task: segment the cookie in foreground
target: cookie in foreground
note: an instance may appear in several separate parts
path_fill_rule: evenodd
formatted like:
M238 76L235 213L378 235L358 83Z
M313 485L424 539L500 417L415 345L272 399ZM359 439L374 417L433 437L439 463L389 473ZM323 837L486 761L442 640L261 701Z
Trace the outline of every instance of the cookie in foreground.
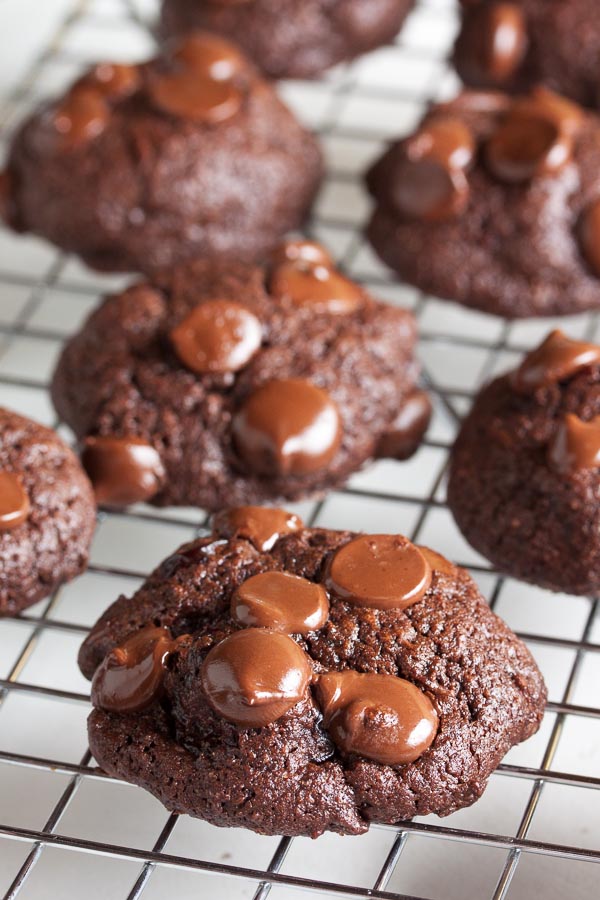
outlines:
M339 272L324 249L308 240L286 241L267 266L194 262L107 299L66 346L53 379L52 394L56 408L83 443L83 459L101 505L122 506L139 501L217 509L227 506L317 495L339 485L374 455L404 459L417 449L430 417L429 399L416 386L419 368L414 356L416 325L410 312L381 303Z
M467 541L503 572L543 587L572 594L597 594L600 590L600 508L598 502L600 487L600 346L570 338L555 330L512 371L494 380L481 391L464 422L451 455L447 502Z
M303 526L298 517L279 509L239 508L217 515L211 536L187 544L162 563L132 598L120 597L101 618L80 649L79 666L92 683L93 710L89 720L90 748L104 771L150 790L171 810L200 817L218 826L241 826L266 834L317 836L327 830L348 834L361 834L373 823L392 823L433 812L443 816L475 802L506 751L538 730L547 697L543 679L528 649L490 609L469 574L430 549L415 546L402 535L364 535Z
M514 98L502 93L465 91L452 101L432 107L415 133L393 144L367 174L367 182L377 205L367 230L369 238L378 255L404 279L430 294L506 318L565 315L600 307L600 117L541 87L527 95Z
M7 409L0 408L0 616L15 614L53 593L58 586L83 572L87 565L89 549L96 522L96 509L91 485L77 458L68 446L50 429Z
M217 36L197 32L165 48L160 55L141 65L100 64L81 76L62 97L45 103L22 125L13 139L4 176L0 181L0 213L18 231L30 231L83 258L91 266L102 270L149 271L200 256L250 261L265 256L287 231L300 227L308 212L322 176L321 153L316 139L303 127L237 48Z
M343 0L273 0L239 0L233 3L222 0L163 0L160 29L164 38L185 34L196 27L216 32L238 43L255 63L268 76L278 78L305 78L317 76L333 65L353 58L386 43L391 42L414 4L414 0Z

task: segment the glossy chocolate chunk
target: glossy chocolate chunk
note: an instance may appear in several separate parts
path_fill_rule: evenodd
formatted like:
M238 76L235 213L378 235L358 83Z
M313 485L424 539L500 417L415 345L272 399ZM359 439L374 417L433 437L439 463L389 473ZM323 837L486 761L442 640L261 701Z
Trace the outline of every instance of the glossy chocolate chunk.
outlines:
M233 435L238 453L251 470L262 475L304 475L324 468L336 454L341 438L341 422L337 407L325 391L302 379L282 379L267 382L251 394L233 420Z
M139 711L149 706L161 695L166 662L175 645L168 628L148 627L140 631L120 646L112 650L104 659L96 671L92 683L92 702L94 706L110 711L123 713Z
M303 528L304 524L300 517L283 509L252 506L245 506L232 508L217 514L212 518L211 525L216 534L227 538L240 537L250 540L259 551L268 552L283 535L290 534Z
M176 353L180 360L191 370L200 374L236 372L247 364L259 348L262 340L262 328L258 319L247 309L241 305L230 301L215 299L198 305L171 333L170 338Z
M432 410L430 399L424 391L414 391L405 401L396 417L378 443L376 451L376 457L403 460L408 458L420 444L429 424Z
M141 74L138 66L112 63L102 63L97 65L80 80L79 84L93 88L108 100L119 100L135 92L141 86Z
M330 255L320 243L304 239L291 239L282 243L274 252L272 256L272 263L275 268L286 263L298 263L302 265L319 265L328 268L333 268L334 264Z
M20 476L12 472L0 469L0 532L15 529L26 521L30 512L30 501Z
M338 597L356 605L380 609L405 609L417 602L426 594L431 582L431 568L422 552L406 538L400 535L363 535L351 541L336 552L329 563L326 582L328 589Z
M55 131L60 138L62 145L67 149L74 149L96 138L105 130L110 118L110 110L101 92L94 87L88 87L81 85L75 87L53 111L52 122Z
M234 45L215 34L197 31L175 45L173 51L173 59L184 66L194 70L197 75L221 81L230 80L246 68L247 64L243 56Z
M600 362L600 346L585 342L571 339L559 330L553 330L539 347L529 353L512 376L512 382L515 389L523 393L531 393L542 387L546 387L572 377L580 370Z
M336 745L346 753L352 753L388 765L402 765L418 759L432 744L438 730L438 716L428 696L409 681L389 675L340 671L320 675L316 687L317 699L323 714L325 726Z
M329 617L329 602L327 593L323 586L289 573L277 571L270 571L255 575L239 586L232 597L231 614L234 620L243 626L264 627L290 634L307 634L323 627Z
M313 673L310 659L288 635L265 629L249 628L234 633L211 649L202 665L201 682L206 699L214 710L225 719L245 727L261 727L274 722L304 698Z
M119 507L149 500L158 492L165 474L159 454L155 449L140 438L131 437L96 436L86 438L82 455L82 462L92 482L98 504Z
M215 125L231 119L240 109L242 102L242 93L232 81L199 76L194 70L185 69L181 71L161 73L152 78L148 87L149 94L155 106L170 115L208 125Z
M559 424L548 448L548 460L551 467L560 473L575 472L592 469L600 468L600 415L589 421L584 421L574 414L567 414Z
M456 577L456 569L449 560L448 560L443 556L430 548L419 545L418 548L429 564L432 572L437 572L445 575L449 577Z
M425 123L406 143L406 155L410 160L415 161L426 159L435 160L451 169L465 169L472 163L476 147L474 136L465 123L460 119L451 115L437 115Z
M285 263L279 266L273 271L270 281L270 292L276 297L289 299L299 305L308 305L316 310L336 314L349 314L360 308L364 304L363 294L358 285L343 276L334 269L322 265L304 264L300 261Z
M589 265L596 276L600 278L600 198L590 204L583 213L581 224L581 246L585 257Z
M458 46L465 68L470 73L470 77L483 83L502 85L512 77L522 63L528 46L528 41L525 18L522 10L517 3L503 2L478 4L466 12L462 31L459 39Z

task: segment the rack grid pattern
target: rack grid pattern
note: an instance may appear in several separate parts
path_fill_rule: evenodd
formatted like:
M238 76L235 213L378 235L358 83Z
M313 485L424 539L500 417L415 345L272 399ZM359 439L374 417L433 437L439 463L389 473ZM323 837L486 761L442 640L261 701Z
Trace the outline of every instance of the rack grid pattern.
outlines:
M99 897L105 900L210 897L286 900L306 891L313 897L436 898L528 898L534 891L549 898L596 896L600 857L600 704L597 687L600 674L600 618L597 600L552 595L499 576L461 539L444 504L445 465L456 428L478 386L539 340L554 322L509 323L457 308L396 283L371 254L361 233L369 207L359 175L387 139L411 128L429 101L452 94L458 86L444 59L457 23L453 0L420 0L396 43L312 83L289 82L280 87L285 98L323 138L329 172L311 223L311 232L331 247L345 269L381 296L414 309L420 325L423 378L435 399L435 419L424 446L410 463L379 462L353 478L347 488L316 502L293 506L311 524L404 532L439 549L470 569L493 606L530 645L547 678L551 697L540 734L507 755L481 802L447 819L418 819L393 827L375 827L361 838L279 839L220 829L169 814L147 794L108 778L95 764L84 741L89 689L74 666L77 648L90 625L119 592L130 593L157 561L205 527L207 518L197 510L156 510L141 506L125 514L100 514L89 573L16 619L0 621L0 893L6 899ZM0 232L0 403L60 428L48 401L47 386L60 345L95 305L99 295L128 279L97 276L38 240ZM153 0L75 0L54 36L0 106L1 141L38 99L61 88L81 67L98 58L142 58L152 47ZM572 336L598 339L598 318L591 314L560 321Z

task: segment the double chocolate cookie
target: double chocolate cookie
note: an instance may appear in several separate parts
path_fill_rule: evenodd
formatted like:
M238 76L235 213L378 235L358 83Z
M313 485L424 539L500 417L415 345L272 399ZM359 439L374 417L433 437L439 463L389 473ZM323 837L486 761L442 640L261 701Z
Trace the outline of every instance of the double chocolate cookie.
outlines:
M140 66L101 64L87 73L59 100L43 106L17 131L1 186L6 220L18 230L35 232L99 269L147 272L201 256L250 261L266 255L287 231L299 227L308 212L322 175L321 153L314 137L304 129L240 52L218 36L199 33L169 46L160 57Z
M392 145L368 175L368 183L377 205L367 231L371 241L381 258L406 280L429 293L508 318L569 314L600 307L600 118L541 87L529 95L515 99L499 93L466 92L450 103L434 106L414 135Z
M79 666L92 683L93 711L89 720L90 748L104 770L150 790L171 810L197 816L219 826L242 826L265 834L318 835L327 830L358 835L373 823L392 823L433 812L443 816L476 801L507 749L538 730L546 697L544 682L527 648L490 609L469 574L429 549L416 546L400 535L362 535L307 527L284 511L254 508L219 514L211 536L185 545L159 567L131 599L121 597L104 614L81 647Z
M598 594L600 587L600 346L573 340L556 330L512 372L495 380L481 392L463 425L452 454L447 501L466 539L502 571L546 588L576 594Z
M101 504L124 505L138 501L199 506L210 510L282 497L295 499L323 492L342 483L368 459L378 454L403 459L415 451L429 422L429 398L415 387L419 367L413 356L416 329L412 314L375 301L360 287L340 274L323 248L309 241L292 241L282 245L267 268L195 262L107 299L65 348L53 380L52 393L57 410L83 442L83 460Z
M75 455L53 431L13 412L0 408L0 616L15 614L49 595L62 583L75 577L85 569L95 524L95 506L91 486Z
M465 83L480 88L500 88L507 91L521 91L541 83L583 105L597 107L600 102L599 76L600 72L600 22L596 0L462 0L462 23L454 51L454 64Z
M240 0L165 0L162 7L161 32L166 37L187 33L192 29L201 28L216 32L237 42L255 63L269 76L303 78L316 76L334 64L348 60L388 42L397 34L407 14L414 5L413 0L322 0Z

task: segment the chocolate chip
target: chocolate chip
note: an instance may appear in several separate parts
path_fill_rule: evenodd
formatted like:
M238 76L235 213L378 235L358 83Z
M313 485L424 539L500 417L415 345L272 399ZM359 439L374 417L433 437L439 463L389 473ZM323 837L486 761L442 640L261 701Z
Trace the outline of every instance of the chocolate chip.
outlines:
M595 469L600 467L600 415L589 421L583 421L577 416L573 414L566 414L558 426L548 448L548 460L551 467L559 473L577 472L583 470Z
M559 330L553 330L539 347L529 353L512 376L513 387L518 391L524 393L532 393L539 389L559 382L573 376L582 369L600 362L600 346L585 342L571 339Z
M241 458L254 472L264 475L305 475L323 468L334 458L341 440L341 421L337 406L325 391L302 379L282 379L267 382L250 395L233 420L232 430L236 448Z
M165 473L159 454L154 448L142 439L135 437L96 436L86 438L82 458L82 462L92 482L98 504L119 507L149 500L158 492Z
M469 194L468 180L461 169L453 170L436 160L426 158L414 161L407 159L402 160L397 164L390 187L390 199L397 212L404 216L425 221L441 221L458 215L466 206Z
M134 65L107 63L102 63L97 65L80 80L77 84L95 89L100 94L108 100L120 100L132 94L141 86L141 75L139 67Z
M428 590L431 582L431 568L421 551L406 538L400 535L364 535L353 540L339 549L330 560L325 583L330 592L339 598L360 606L381 609L405 609L419 601Z
M316 687L317 698L324 717L324 724L336 745L346 753L353 753L386 765L401 765L415 761L431 746L438 730L438 716L428 696L409 681L389 675L340 671L320 675Z
M148 88L149 96L157 108L171 115L209 125L225 122L237 114L242 104L242 93L232 81L199 76L194 70L185 70L178 72L169 72L157 74L150 80Z
M213 647L205 659L201 673L202 688L210 706L225 719L246 727L262 727L277 720L305 697L313 674L310 659L298 645L287 635L264 629L249 628L234 633Z
M467 10L464 16L463 27L457 45L457 49L465 68L469 73L470 79L487 84L503 85L516 73L524 59L528 44L526 22L523 10L515 3L499 3L484 3Z
M307 634L323 627L329 617L329 602L327 594L322 585L314 583L296 575L278 571L269 571L251 577L236 589L231 602L231 616L242 626L266 627L289 634Z
M102 94L94 88L81 85L73 88L64 99L54 110L52 117L52 123L55 131L60 137L62 145L68 149L73 149L97 138L106 128L110 118L110 110Z
M96 671L92 683L91 699L94 706L105 710L123 713L139 711L149 706L161 695L166 662L175 645L168 628L147 627L143 629L107 655Z
M441 573L449 577L456 577L456 569L450 561L440 554L430 549L430 548L419 545L418 548L429 564L433 572Z
M297 263L309 265L318 265L328 268L333 268L334 264L330 254L319 243L303 239L292 239L282 243L275 251L272 256L272 262L274 267L289 263Z
M269 552L282 535L292 533L304 527L302 520L296 515L281 509L275 509L253 506L231 508L217 514L212 518L211 524L214 531L217 535L229 538L234 537L241 537L250 540L259 551Z
M350 280L345 278L338 272L323 265L310 265L303 266L300 261L285 263L279 266L273 271L270 281L270 292L279 299L288 299L299 305L309 306L319 311L342 315L354 312L364 304L363 294L360 288Z
M0 531L8 531L16 528L26 521L30 512L30 502L21 477L17 474L4 470L0 470Z
M581 244L584 255L594 274L600 278L600 198L591 203L585 210L582 217L581 226Z
M198 31L176 44L172 53L173 59L184 66L193 70L197 75L220 81L226 81L232 79L247 67L247 63L244 57L233 44L215 34Z
M413 454L420 444L429 424L432 409L430 399L424 391L415 391L406 398L397 416L379 440L375 454L377 458L387 458L401 460L406 459Z
M245 366L260 347L262 339L262 328L258 319L247 309L241 305L230 301L216 299L207 301L197 306L170 334L171 341L178 357L188 368L197 373L217 373L236 372Z

